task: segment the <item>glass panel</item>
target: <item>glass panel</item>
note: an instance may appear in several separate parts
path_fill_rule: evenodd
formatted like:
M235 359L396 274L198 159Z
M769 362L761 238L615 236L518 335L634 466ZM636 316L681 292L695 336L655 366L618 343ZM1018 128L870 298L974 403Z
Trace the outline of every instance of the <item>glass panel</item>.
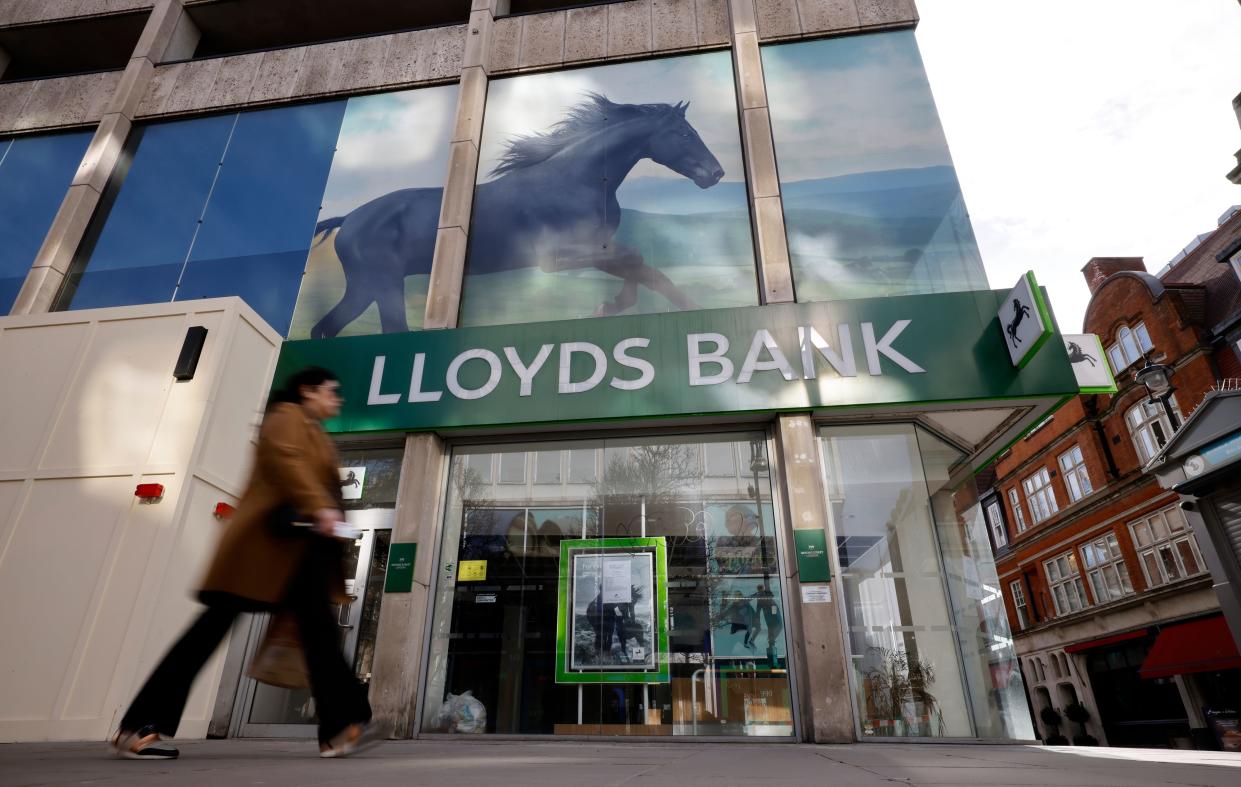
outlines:
M376 530L374 537L374 541L369 570L362 599L363 606L359 624L359 630L354 665L355 674L363 683L369 683L372 675L379 616L391 538L391 530Z
M1154 540L1158 541L1163 540L1169 537L1169 533L1167 527L1166 522L1163 517L1162 513L1156 513L1149 518L1149 522L1151 526Z
M345 102L339 101L240 113L178 288L176 301L238 294L283 336L287 334L345 106Z
M1188 540L1182 540L1174 542L1187 576L1199 573L1201 569L1192 547Z
M596 449L587 449L583 450L569 450L569 483L592 483L597 479L596 468Z
M403 452L400 448L381 449L349 449L340 451L341 463L342 493L345 511L392 507L396 504Z
M1149 583L1153 586L1157 586L1163 584L1166 580L1159 568L1159 564L1156 559L1153 551L1143 552L1141 556Z
M1101 600L1120 598L1122 595L1119 578L1117 574L1117 570L1115 566L1108 566L1101 570L1109 592L1101 597Z
M987 288L978 249L912 31L898 31L762 47L771 124L779 167L789 250L799 300L832 300Z
M975 730L966 696L959 651L951 632L956 620L944 587L945 581L921 456L913 426L826 427L821 433L828 446L824 453L830 459L827 473L841 497L831 501L849 629L849 649L862 736L972 736ZM967 582L962 549L958 545L954 553L957 582ZM976 570L971 578L977 590L982 587Z
M1139 546L1148 546L1151 542L1151 538L1149 525L1144 521L1133 524L1133 530L1134 536Z
M0 245L0 316L9 313L93 135L89 132L26 137L0 141L0 237L4 240Z
M1119 340L1129 363L1135 362L1141 355L1131 331L1127 328L1122 328L1119 335Z
M1144 323L1140 323L1136 326L1135 331L1140 349L1144 352L1153 349L1153 345L1146 327Z
M1171 581L1178 579L1181 575L1173 550L1170 545L1164 544L1156 548L1166 577Z
M535 453L535 484L559 484L561 480L561 457L562 451L543 451Z
M499 481L503 484L524 484L526 480L526 452L506 452L500 454L500 470Z
M558 319L756 305L758 293L731 59L727 51L524 75L489 83L461 307L460 325L506 324Z
M1112 370L1114 374L1119 374L1122 370L1126 368L1127 364L1121 351L1119 345L1112 345L1108 350L1108 355L1112 365Z
M728 444L704 445L705 472L707 476L716 477L731 477L736 475L736 463L732 445Z
M777 533L763 436L761 434L660 437L460 448L454 452L432 629L424 731L610 735L791 735L793 731L782 591L778 572ZM607 556L589 573L592 555L578 556L564 571L581 591L570 593L573 609L564 611L565 664L610 671L656 663L668 666L668 682L626 683L602 676L597 683L556 682L561 541L565 539L664 537L667 548L667 648L662 650L640 601L650 570L627 570L633 601L605 600ZM472 456L497 456L502 467L530 451L549 456L564 450L581 459L603 453L610 458L597 482L539 491L535 500L524 486L498 486L470 498L458 481ZM755 459L741 478L706 478L697 447L722 445Z
M465 457L464 466L460 475L461 481L467 483L474 482L489 485L492 481L492 456L488 454L473 454Z
M1119 579L1124 593L1127 594L1132 594L1134 591L1128 571L1127 564L1123 562L1117 565Z
M458 92L457 84L348 98L323 196L317 219L289 336L298 339L395 332L422 327L427 291Z
M1186 521L1183 513L1179 507L1171 507L1162 512L1166 519L1169 529L1173 533L1177 533L1186 529Z
M171 301L209 196L237 116L221 115L135 127L125 147L129 165L119 167L103 198L59 299L63 308L76 309Z

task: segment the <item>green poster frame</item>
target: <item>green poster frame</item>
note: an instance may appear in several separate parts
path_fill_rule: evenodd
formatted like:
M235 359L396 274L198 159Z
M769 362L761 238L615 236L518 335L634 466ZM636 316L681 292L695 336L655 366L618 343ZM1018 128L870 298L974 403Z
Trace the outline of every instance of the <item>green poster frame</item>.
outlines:
M556 651L556 684L642 684L665 683L670 682L667 601L667 560L666 539L662 537L641 537L635 538L569 539L560 542ZM605 554L609 552L649 552L654 556L653 577L655 588L655 670L610 672L598 671L585 672L569 669L570 651L568 641L572 611L571 584L570 572L574 553Z

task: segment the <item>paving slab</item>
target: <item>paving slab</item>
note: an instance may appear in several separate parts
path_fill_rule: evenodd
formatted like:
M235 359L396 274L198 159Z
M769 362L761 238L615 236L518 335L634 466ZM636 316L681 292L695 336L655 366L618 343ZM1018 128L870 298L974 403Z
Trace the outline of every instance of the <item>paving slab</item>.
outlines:
M832 746L748 743L653 743L434 739L390 742L358 757L342 760L318 760L314 743L303 740L222 740L181 742L182 756L178 761L136 762L111 758L102 743L0 744L0 787L83 784L111 787L176 784L192 787L395 785L505 786L657 785L830 785L834 787L870 787L900 785L1055 785L1059 787L1233 787L1241 783L1241 755L1211 752L993 745L929 744L867 744Z

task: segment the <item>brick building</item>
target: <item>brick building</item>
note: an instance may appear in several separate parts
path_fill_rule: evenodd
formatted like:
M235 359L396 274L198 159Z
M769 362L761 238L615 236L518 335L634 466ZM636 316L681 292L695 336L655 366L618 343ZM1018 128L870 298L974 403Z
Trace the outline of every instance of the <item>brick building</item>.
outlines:
M1203 710L1233 703L1241 691L1241 667L1211 587L1211 577L1173 492L1163 489L1145 467L1209 391L1232 384L1241 374L1241 348L1232 334L1241 310L1239 276L1216 257L1241 237L1241 211L1231 210L1213 233L1201 236L1157 276L1148 273L1141 258L1093 258L1082 270L1092 294L1082 330L1099 336L1117 381L1117 393L1077 396L1021 440L997 461L982 500L1016 644L1034 712L1081 703L1091 715L1084 731L1109 745L1212 746ZM1167 413L1133 377L1148 355L1171 366L1174 391ZM1199 655L1218 645L1223 658L1191 665L1185 651L1190 644ZM1063 719L1060 734L1080 734L1078 726ZM1057 732L1039 720L1042 738Z

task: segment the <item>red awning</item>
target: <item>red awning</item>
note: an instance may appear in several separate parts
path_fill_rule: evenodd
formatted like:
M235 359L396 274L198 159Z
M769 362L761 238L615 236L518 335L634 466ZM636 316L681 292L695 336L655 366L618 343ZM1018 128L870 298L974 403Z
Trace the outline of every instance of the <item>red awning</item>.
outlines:
M1137 630L1104 637L1084 642L1072 644L1064 648L1065 652L1071 654L1106 646L1129 640L1143 637L1147 635L1148 630L1144 628Z
M1167 677L1182 674L1241 668L1241 656L1222 615L1217 615L1165 628L1158 635L1138 673L1144 679Z

